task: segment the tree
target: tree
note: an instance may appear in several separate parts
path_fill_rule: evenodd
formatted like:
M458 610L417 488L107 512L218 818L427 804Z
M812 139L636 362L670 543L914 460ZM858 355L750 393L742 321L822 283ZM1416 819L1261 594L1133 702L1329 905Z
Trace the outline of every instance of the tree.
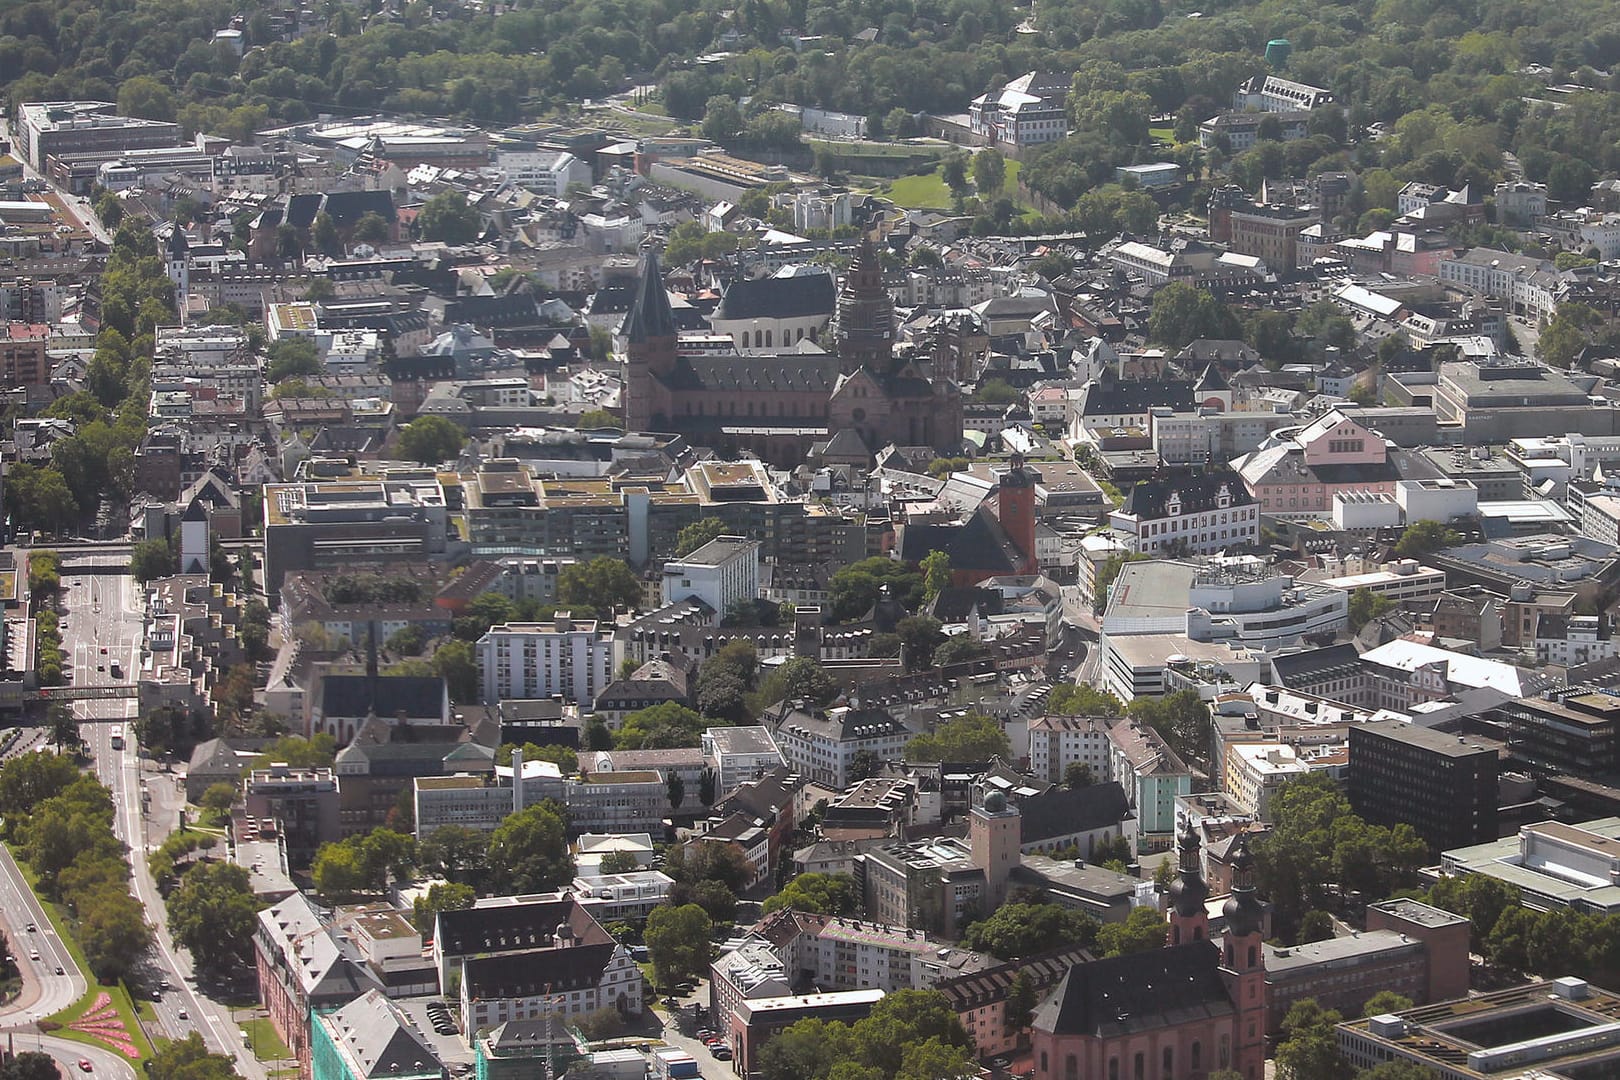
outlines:
M772 670L761 683L755 695L753 704L756 712L783 700L804 700L816 706L823 706L833 700L837 693L837 686L817 661L808 657L794 657Z
M194 1030L184 1038L161 1043L145 1065L148 1080L233 1080L236 1076L234 1060L227 1056L209 1052L200 1034Z
M599 872L604 875L637 872L641 867L635 853L630 851L616 850L608 852L602 856L599 865Z
M685 798L685 783L679 772L670 769L666 787L666 795L671 807L672 811L678 810Z
M1395 547L1395 555L1401 559L1420 559L1438 550L1461 543L1461 536L1441 522L1429 520L1420 520L1409 525Z
M1004 1004L1004 1014L1007 1030L1017 1032L1028 1028L1032 1022L1034 1010L1039 1001L1033 984L1025 970L1019 970L1014 976Z
M0 767L0 815L9 836L16 837L18 828L35 808L59 795L81 776L73 760L63 754L19 754Z
M571 882L575 873L574 859L568 854L565 819L556 804L548 801L532 805L507 817L489 836L488 855L494 887L502 893L529 893L558 888Z
M948 638L935 649L932 658L932 663L934 667L944 668L982 658L988 653L987 647L967 634L956 634Z
M950 585L951 573L949 555L940 549L931 552L921 560L920 567L924 576L924 596L926 601L931 601Z
M879 775L883 770L885 763L881 757L872 751L862 749L851 756L849 764L846 770L847 776L851 783L856 783L862 780Z
M610 556L599 556L587 562L576 562L565 567L558 576L557 593L559 605L571 608L577 612L592 612L601 617L609 616L617 609L632 609L640 605L642 596L640 580L624 561Z
M481 231L481 215L477 208L470 205L460 190L449 188L428 199L419 212L415 223L423 240L441 242L451 245L468 244L477 239Z
M54 1059L48 1054L37 1051L22 1051L0 1066L0 1080L60 1080L60 1073Z
M717 881L733 893L740 892L753 877L754 870L739 848L731 844L696 841L670 847L665 855L665 873L675 881L676 887L671 894L672 903L686 903L691 889L706 881Z
M1071 762L1064 771L1064 785L1072 790L1091 786L1095 781L1090 766L1082 762Z
M1388 597L1364 588L1353 590L1348 602L1348 624L1351 632L1357 632L1369 622L1379 617L1395 607L1394 603Z
M399 451L405 458L427 465L436 465L457 458L466 442L466 434L460 427L442 416L419 416L401 430L399 438Z
M895 632L901 641L905 666L908 671L920 671L934 665L935 650L946 641L941 622L931 616L909 616L900 620L895 627Z
M1104 956L1116 956L1162 948L1165 942L1167 924L1157 910L1151 907L1133 908L1124 923L1106 923L1098 930L1097 945L1102 951Z
M433 934L438 912L446 910L462 910L472 907L477 895L471 885L449 882L439 882L431 885L425 895L417 896L413 902L412 922L420 934L427 936Z
M724 144L733 139L743 128L743 119L736 99L726 95L715 95L708 100L701 126L704 137L715 143Z
M1334 1028L1343 1018L1337 1011L1322 1009L1314 999L1307 998L1293 1003L1282 1025L1282 1038L1275 1053L1278 1080L1348 1080L1350 1071L1338 1048Z
M625 1029L624 1015L616 1008L599 1008L578 1018L577 1025L581 1034L590 1041L599 1041L617 1038L623 1034Z
M990 198L1000 193L1006 182L1006 161L1000 151L992 147L978 151L973 158L973 171L974 183L981 199Z
M657 983L662 987L669 988L689 978L700 976L707 971L712 951L711 938L713 923L708 914L698 905L689 903L679 906L660 906L649 912L644 938Z
M174 552L166 540L154 538L139 541L132 547L130 566L131 575L142 584L160 578L172 576L178 572L178 562Z
M969 163L967 155L960 151L953 151L945 156L940 165L941 178L955 198L964 198L969 188L967 180Z
M718 796L718 773L712 768L707 766L700 772L699 781L699 800L705 808L712 806Z
M342 251L337 228L330 214L323 210L317 213L311 224L311 241L320 252L329 255L341 255Z
M1409 998L1397 992L1387 989L1378 992L1366 1001L1363 1010L1363 1017L1370 1017L1401 1012L1413 1008L1414 1002Z
M576 424L577 428L581 430L600 429L623 429L623 424L618 417L604 409L592 409L581 414Z
M442 826L423 838L420 845L419 860L423 868L452 882L468 884L481 877L487 866L489 836L483 832L462 826L449 825Z
M1053 687L1046 701L1047 715L1064 715L1105 717L1122 715L1124 707L1114 695L1086 684L1062 683Z
M368 244L374 247L387 243L390 239L391 225L381 215L369 210L359 218L351 235L353 242L357 244Z
M217 814L227 812L236 801L237 791L233 786L227 783L221 782L210 785L203 793L199 801L200 806Z
M675 702L663 702L657 705L627 714L619 730L614 737L614 747L623 750L646 749L674 749L698 746L708 723L702 715Z
M451 699L458 703L473 703L479 700L479 671L472 644L462 640L452 640L441 645L435 653L432 662L433 671L445 680Z
M299 337L285 337L272 344L267 353L266 378L273 385L289 378L321 375L323 369L318 350L312 341Z
M1179 349L1196 340L1207 338L1229 339L1239 337L1241 329L1234 315L1207 291L1182 282L1173 282L1156 291L1151 301L1148 327L1150 339L1167 347Z
M231 863L206 862L193 865L182 877L179 886L167 899L168 926L177 941L189 950L201 969L216 974L223 974L248 960L260 905L253 893L247 869Z
M914 762L981 762L997 756L1005 758L1010 754L1010 741L998 722L985 714L973 712L942 724L934 732L917 735L908 742L904 751L904 760Z
M119 84L118 99L118 112L124 115L159 121L174 121L176 112L173 92L165 85L149 75L137 75L126 79Z
M1356 1080L1437 1080L1438 1073L1417 1063L1400 1060L1394 1060L1381 1063L1369 1069L1360 1070L1356 1074Z
M1180 691L1157 699L1140 697L1133 700L1126 710L1126 715L1151 727L1164 737L1174 751L1186 759L1203 760L1209 740L1211 722L1208 707L1199 697L1196 691Z
M721 518L709 516L699 519L683 527L677 535L675 554L677 558L683 558L726 531L726 524Z
M778 893L766 900L762 907L762 913L767 914L782 908L792 908L799 911L832 915L844 915L853 912L859 904L859 895L855 880L849 874L808 872L799 875Z
M923 576L921 572L895 560L882 557L871 557L842 568L833 575L828 583L830 603L834 617L842 622L860 618L872 610L882 594L883 587L887 585L892 596L910 610L921 604L924 588Z
M1305 913L1301 920L1299 931L1296 937L1296 944L1302 944L1331 939L1334 935L1334 924L1330 913L1318 909L1314 909Z
M989 953L1003 960L1012 961L1057 949L1076 945L1090 947L1097 942L1100 924L1089 915L1052 903L1008 903L999 908L986 918L972 924L966 929L962 944L969 949Z

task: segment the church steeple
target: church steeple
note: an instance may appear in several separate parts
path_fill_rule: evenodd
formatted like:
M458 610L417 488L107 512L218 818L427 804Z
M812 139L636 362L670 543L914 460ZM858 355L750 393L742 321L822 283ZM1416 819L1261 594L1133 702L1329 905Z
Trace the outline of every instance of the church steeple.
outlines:
M1242 833L1234 843L1230 864L1233 874L1231 896L1222 909L1226 924L1221 969L1232 1001L1236 1009L1231 1066L1248 1080L1259 1080L1263 1077L1266 1041L1267 995L1265 980L1265 950L1263 940L1264 910L1257 896L1254 880L1254 861L1248 847L1247 833Z
M883 285L881 260L870 237L864 237L847 272L837 300L833 331L834 347L840 359L840 373L850 374L865 366L883 374L888 374L891 366L895 334L895 318L893 304Z
M656 251L648 250L630 308L621 326L621 333L625 340L625 421L629 431L648 431L667 419L658 381L673 371L678 357L678 334Z
M1169 890L1171 905L1169 914L1170 930L1170 944L1175 945L1204 940L1208 938L1208 918L1205 905L1209 895L1209 887L1203 876L1200 837L1189 821L1178 839L1179 859L1179 873Z

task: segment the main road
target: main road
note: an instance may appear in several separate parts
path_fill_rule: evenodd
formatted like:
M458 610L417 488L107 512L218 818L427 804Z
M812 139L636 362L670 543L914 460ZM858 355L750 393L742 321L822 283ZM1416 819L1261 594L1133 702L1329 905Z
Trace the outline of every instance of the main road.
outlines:
M251 1080L264 1080L265 1068L242 1045L229 1011L196 991L190 957L175 946L166 926L164 903L146 866L150 850L178 824L177 807L165 792L152 802L162 810L162 819L147 822L144 791L148 785L173 784L170 773L144 772L132 727L139 704L129 700L76 702L75 711L80 719L123 720L123 725L107 722L84 725L81 731L95 763L96 774L112 793L115 812L114 831L131 850L132 890L143 905L155 933L151 954L157 970L150 982L171 984L153 1005L162 1034L176 1038L197 1030L211 1050L236 1058L238 1072ZM138 679L144 615L143 595L129 575L90 574L62 578L69 615L63 633L64 654L72 658L76 684L92 685ZM124 747L111 747L114 728L123 727Z

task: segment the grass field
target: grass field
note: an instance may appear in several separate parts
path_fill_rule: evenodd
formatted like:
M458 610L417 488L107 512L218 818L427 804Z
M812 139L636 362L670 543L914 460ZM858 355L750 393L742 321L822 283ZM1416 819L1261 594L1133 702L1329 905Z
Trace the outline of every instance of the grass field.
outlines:
M256 1058L261 1061L278 1061L290 1059L292 1055L291 1051L282 1041L268 1018L257 1017L237 1021L239 1028L247 1033L249 1043Z
M933 172L923 175L910 175L893 180L884 194L899 207L910 209L931 209L948 210L952 205L951 194L942 177L940 169L936 168ZM1016 188L1022 162L1009 159L1006 163L1006 178L1004 192L1021 209L1027 211L1031 209Z
M1150 137L1157 140L1169 144L1175 143L1174 131L1173 127L1150 127L1149 130Z
M123 984L97 984L78 942L68 931L68 919L61 907L40 897L41 904L72 959L89 984L86 994L78 1001L50 1017L45 1021L60 1026L51 1032L56 1036L104 1049L116 1049L90 1033L73 1030L68 1026L89 1010L99 994L105 993L122 1021L137 1051L137 1060L144 1060L152 1055L152 1047L138 1019L131 995ZM27 864L19 859L18 863L31 889L38 895L37 876Z

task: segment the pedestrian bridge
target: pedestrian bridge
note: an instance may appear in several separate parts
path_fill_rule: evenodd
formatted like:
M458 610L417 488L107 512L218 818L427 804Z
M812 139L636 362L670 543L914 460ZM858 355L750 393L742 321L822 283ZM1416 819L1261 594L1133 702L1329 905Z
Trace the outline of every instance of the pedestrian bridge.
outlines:
M17 708L36 703L44 703L133 699L138 697L139 687L135 684L115 684L75 686L42 687L30 688L18 683L0 683L0 708ZM92 718L82 722L124 722L118 718Z

